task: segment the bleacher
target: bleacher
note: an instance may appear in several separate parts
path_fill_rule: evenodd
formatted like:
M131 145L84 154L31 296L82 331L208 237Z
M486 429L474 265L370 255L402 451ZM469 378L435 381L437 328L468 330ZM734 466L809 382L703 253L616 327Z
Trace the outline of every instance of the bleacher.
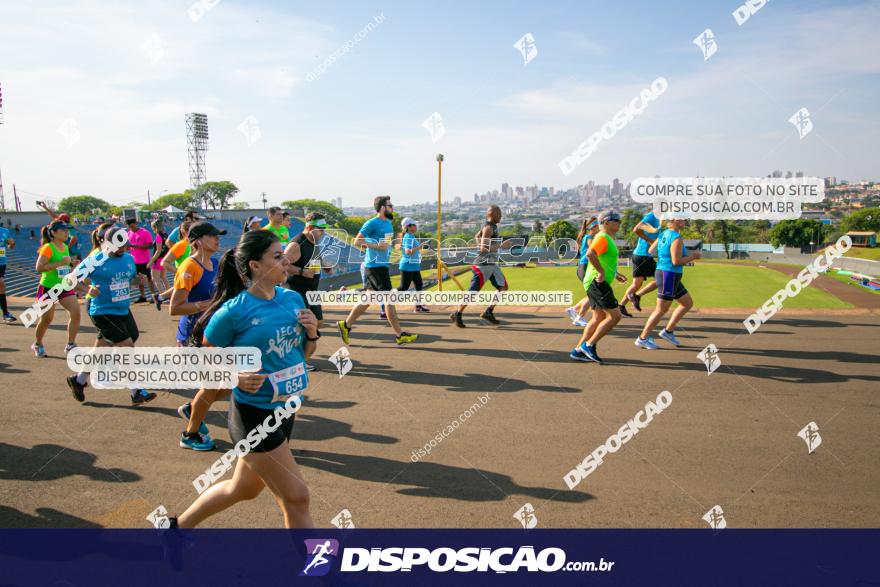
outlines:
M15 249L7 250L7 268L5 277L7 296L35 297L40 275L35 270L37 251L40 246L39 234L41 226L32 227L21 227L20 233L10 229L10 235L16 242ZM233 247L238 241L242 233L242 224L236 221L224 219L211 219L210 222L220 229L225 229L228 233L220 237L220 254ZM350 262L349 259L357 259L357 251L353 256L351 246L341 242L342 252L340 263L333 271L333 276L359 271L359 264ZM76 231L80 245L80 255L86 255L91 248L90 233L97 225L76 225ZM293 218L290 230L292 236L302 232L305 223ZM133 298L139 295L139 290L135 287L131 290ZM31 229L37 235L32 241L29 237Z

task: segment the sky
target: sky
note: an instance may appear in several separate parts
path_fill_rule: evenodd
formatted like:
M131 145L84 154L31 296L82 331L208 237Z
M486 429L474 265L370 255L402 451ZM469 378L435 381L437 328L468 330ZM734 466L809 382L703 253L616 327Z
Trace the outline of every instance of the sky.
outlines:
M647 176L763 176L777 168L851 180L880 179L876 164L880 131L880 1L820 0L770 0L740 26L732 14L739 0L674 1L480 2L270 2L225 0L175 1L126 2L0 0L0 76L5 124L0 125L0 169L9 208L15 182L25 210L40 199L87 193L119 205L189 188L184 113L207 112L210 132L206 179L232 181L242 190L236 200L258 206L262 191L273 204L287 199L342 197L344 206L366 206L378 194L391 194L398 205L437 199L437 153L443 153L444 200L500 188L501 183L569 188L591 180L601 183ZM558 163L660 76L669 87L566 177ZM693 40L707 28L713 31L718 50L706 61ZM807 107L814 129L802 138L788 118ZM527 62L513 45L528 32L538 52ZM421 124L436 111L446 132L438 140ZM251 116L260 132L247 135L238 128Z

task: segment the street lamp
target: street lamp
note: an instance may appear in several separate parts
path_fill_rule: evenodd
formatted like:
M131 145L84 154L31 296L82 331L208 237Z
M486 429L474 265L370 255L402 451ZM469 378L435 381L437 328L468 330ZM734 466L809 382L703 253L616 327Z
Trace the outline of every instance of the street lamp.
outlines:
M438 166L438 185L437 208L437 266L438 291L442 291L441 246L440 248L441 238L441 196L442 174L442 163L444 160L444 154L437 154L436 159Z

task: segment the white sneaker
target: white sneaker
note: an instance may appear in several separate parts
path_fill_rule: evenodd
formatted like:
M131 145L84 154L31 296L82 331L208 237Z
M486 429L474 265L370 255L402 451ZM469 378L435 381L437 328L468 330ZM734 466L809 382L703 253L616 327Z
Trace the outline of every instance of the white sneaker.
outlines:
M664 328L659 334L660 337L677 347L681 346L680 341L675 337L674 333L667 332Z
M642 339L641 337L637 337L636 341L634 342L635 346L646 349L651 350L655 350L659 348L657 344L654 341L653 337L650 336L646 339Z
M578 317L578 315L575 307L570 307L566 309L566 312L569 318L572 322L574 324L576 324L576 321Z
M583 327L587 326L588 322L583 316L578 315L574 321L573 322L574 325Z

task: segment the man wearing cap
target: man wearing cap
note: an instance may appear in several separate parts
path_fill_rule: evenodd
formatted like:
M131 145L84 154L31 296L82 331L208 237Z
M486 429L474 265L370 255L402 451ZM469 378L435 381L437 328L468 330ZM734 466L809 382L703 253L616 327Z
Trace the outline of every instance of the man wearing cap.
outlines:
M285 246L290 242L289 230L284 224L284 213L282 209L278 207L270 207L267 211L268 219L269 223L262 228L274 233L279 239L283 247Z
M592 315L577 346L570 353L570 358L578 361L603 363L596 350L597 343L621 320L621 312L610 283L615 278L622 283L626 282L626 277L618 273L618 249L613 239L620 227L620 215L611 209L600 214L598 220L603 229L593 239L587 254L589 266L583 282L592 311Z
M403 236L401 244L401 257L399 263L399 268L401 275L401 283L399 291L408 291L411 285L415 285L416 291L422 291L423 285L421 270L421 248L422 248L414 234L417 229L417 222L413 219L408 217L403 219L402 224ZM429 308L418 304L414 307L416 312L430 312Z
M284 254L289 260L287 284L290 289L300 294L307 308L313 312L318 321L318 328L322 326L323 314L321 304L309 304L307 294L318 290L320 278L320 267L326 272L330 272L331 267L322 267L321 251L319 245L328 227L324 214L317 212L310 212L305 218L306 224L303 232L294 237L284 250ZM307 362L307 368L310 372L315 370L314 366Z
M148 282L154 299L156 298L157 292L150 273L149 265L154 247L153 235L146 229L138 226L138 222L136 218L127 218L125 222L128 229L128 241L130 248L130 253L134 260L137 274L136 279L140 292L140 296L136 303L141 303L146 302L144 282Z

